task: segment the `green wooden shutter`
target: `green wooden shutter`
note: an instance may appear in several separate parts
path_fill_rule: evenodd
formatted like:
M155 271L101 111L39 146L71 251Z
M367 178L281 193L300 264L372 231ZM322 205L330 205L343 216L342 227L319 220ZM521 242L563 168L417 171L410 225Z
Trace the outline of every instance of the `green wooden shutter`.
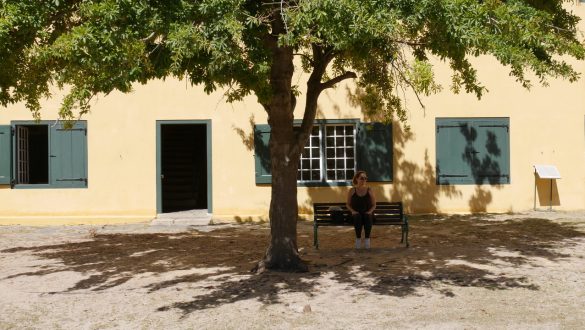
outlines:
M473 141L476 135L475 130L469 122L461 119L442 118L436 120L436 160L437 184L456 184L473 183L473 179L470 162L473 160Z
M392 182L393 164L392 158L393 154L392 135L392 129L391 125L386 125L379 123L359 123L358 128L356 146L356 153L357 170L363 170L367 172L369 181L378 182Z
M272 180L271 173L271 165L269 145L270 133L270 126L266 124L262 125L255 125L254 130L255 163L255 178L256 184L270 184Z
M476 158L475 166L472 170L474 175L475 183L480 184L486 183L493 184L501 184L510 183L510 179L509 120L508 118L495 118L497 119L475 120L474 125L477 132L477 138L474 143L475 156Z
M85 121L77 121L71 129L65 129L61 123L50 127L49 137L50 139L50 158L49 162L50 172L50 178L49 182L51 186L65 188L76 188L87 187L87 127Z
M436 120L437 180L437 184L499 184L510 183L509 118L441 118Z
M11 177L12 145L12 141L11 126L0 126L0 184L11 184Z

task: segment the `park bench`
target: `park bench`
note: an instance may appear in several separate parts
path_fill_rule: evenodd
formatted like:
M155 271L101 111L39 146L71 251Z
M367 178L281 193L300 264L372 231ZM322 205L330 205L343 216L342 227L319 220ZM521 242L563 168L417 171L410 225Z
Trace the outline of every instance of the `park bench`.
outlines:
M353 226L350 214L345 203L313 203L314 221L314 246L319 249L318 234L318 228L322 226ZM404 215L402 202L377 202L374 214L374 226L385 225L392 225L401 226L402 233L400 243L405 243L406 247L409 247L408 236L409 227L407 215Z

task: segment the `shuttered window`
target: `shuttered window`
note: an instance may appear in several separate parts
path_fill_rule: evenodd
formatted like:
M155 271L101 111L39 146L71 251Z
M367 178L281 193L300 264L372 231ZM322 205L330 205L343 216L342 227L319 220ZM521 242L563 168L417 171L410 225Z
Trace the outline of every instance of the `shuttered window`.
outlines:
M391 125L385 125L378 123L359 123L354 120L328 120L317 122L314 127L300 160L298 176L299 185L315 186L324 185L349 185L356 170L366 170L370 181L387 182L392 181L392 136ZM256 184L271 184L270 167L270 153L268 145L270 134L270 127L266 125L256 125L254 135L255 141Z
M70 128L65 128L63 123L47 122L36 123L32 122L16 122L11 126L0 126L0 168L0 184L10 184L19 188L80 188L87 187L87 125L85 121L78 121Z
M11 149L11 126L0 126L0 184L10 184L11 180L11 157L12 154Z
M357 140L357 158L358 170L365 170L368 175L368 181L373 182L388 182L392 181L393 168L392 167L392 160L393 150L391 125L387 125L379 123L361 123L358 125Z
M87 187L87 135L86 122L76 122L72 128L66 128L61 125L52 126L50 132L50 153L49 157L50 179L50 184L55 187L70 188Z
M255 178L257 184L266 184L271 183L272 178L271 173L271 167L269 146L270 132L270 126L266 124L264 125L255 125L254 137L255 157Z
M436 145L437 161L436 165L437 179L437 184L510 184L510 143L509 139L510 131L509 118L436 118Z

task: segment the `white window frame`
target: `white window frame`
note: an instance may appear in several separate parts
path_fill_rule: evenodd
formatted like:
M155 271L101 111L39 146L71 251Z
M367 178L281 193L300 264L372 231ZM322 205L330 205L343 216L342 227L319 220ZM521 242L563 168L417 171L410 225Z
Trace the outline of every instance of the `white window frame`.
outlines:
M338 183L351 181L356 169L357 125L356 121L325 121L315 123L314 128L318 128L319 166L319 179L302 179L301 171L313 171L312 164L316 157L309 157L309 170L302 167L303 160L308 160L301 155L299 163L299 173L297 181L300 184ZM334 140L334 146L327 145L327 127L337 127L344 126L344 132L341 136L344 140L344 146L342 146L346 151L348 147L353 148L353 156L347 156L345 152L343 157L339 157L335 155L331 159L327 155L328 148L337 149L336 141L338 137L337 134L337 129L334 129L334 134L332 137ZM344 172L344 177L337 180L337 169L334 168L336 179L328 179L327 172L331 170L327 165L327 161L333 159L335 163L339 160L343 160L344 168L340 170ZM347 136L345 132L349 125L352 129L352 133L351 140L352 146L346 146ZM304 148L315 148L312 141L316 136L312 134L309 138L308 145ZM345 167L349 158L353 160L353 168ZM311 152L310 156L313 156Z

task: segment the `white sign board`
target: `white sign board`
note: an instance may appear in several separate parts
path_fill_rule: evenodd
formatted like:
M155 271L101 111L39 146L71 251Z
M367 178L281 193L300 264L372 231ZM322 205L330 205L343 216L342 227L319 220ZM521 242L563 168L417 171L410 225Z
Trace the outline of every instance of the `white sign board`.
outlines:
M538 175L541 179L560 179L561 177L559 172L555 165L534 165L535 170Z

